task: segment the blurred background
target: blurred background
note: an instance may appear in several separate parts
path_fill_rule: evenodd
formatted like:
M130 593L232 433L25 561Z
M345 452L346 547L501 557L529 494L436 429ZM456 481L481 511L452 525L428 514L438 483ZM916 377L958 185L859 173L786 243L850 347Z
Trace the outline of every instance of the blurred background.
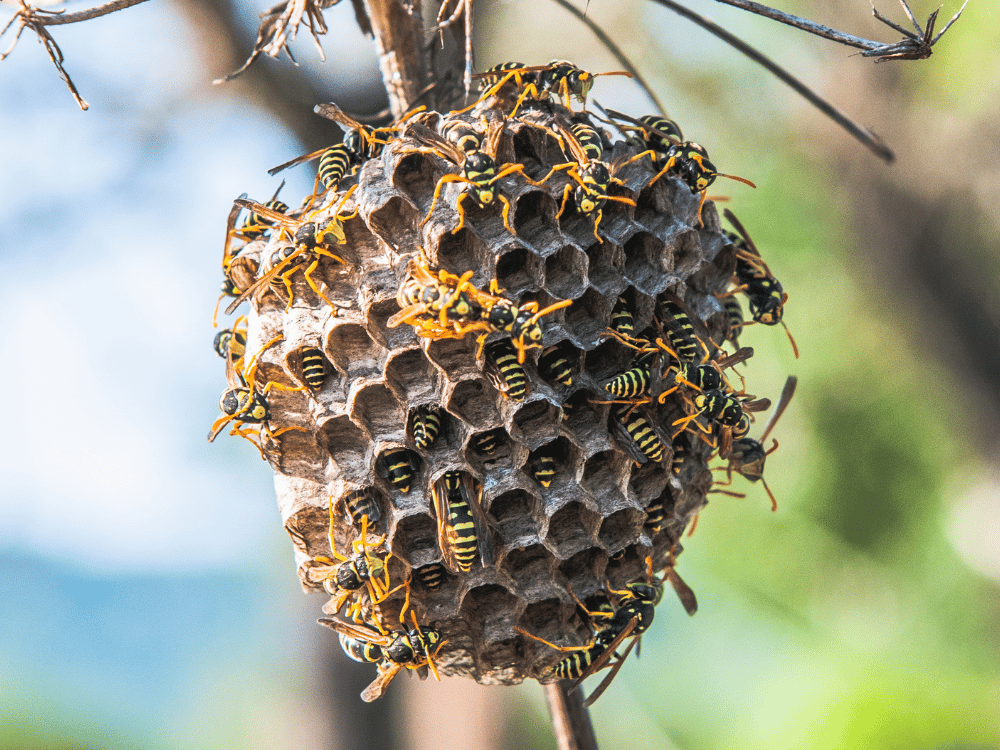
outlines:
M142 5L82 24L50 27L90 111L79 111L31 31L0 67L0 343L5 420L0 445L0 748L430 748L554 748L540 686L488 689L460 679L424 683L399 677L380 703L367 707L356 697L374 671L346 660L329 631L314 624L324 597L301 594L289 542L275 507L270 469L243 440L204 441L225 384L222 364L210 348L226 214L240 192L265 201L279 184L266 169L339 139L336 128L310 112L315 102L335 101L350 113L375 113L386 105L372 44L358 30L348 2L326 10L325 64L306 33L292 46L301 67L264 58L233 84L210 85L246 59L264 2L180 0ZM1000 212L1000 8L990 0L974 1L927 61L874 64L854 51L707 0L687 2L767 53L890 143L898 162L887 167L776 80L718 40L667 10L638 0L590 0L588 13L627 51L688 136L706 145L719 169L755 180L758 189L718 182L790 296L785 319L803 354L797 361L781 329L749 328L741 342L757 350L749 370L754 392L776 398L788 373L799 376L798 394L774 434L782 448L768 460L766 477L780 504L773 515L763 488L736 481L746 500L714 495L678 563L699 598L694 619L668 596L642 645L592 712L600 744L608 748L1000 748ZM476 5L477 70L514 58L535 64L563 56L594 72L619 68L586 28L554 4L480 0ZM896 40L860 0L786 1L781 8L868 38ZM653 111L640 89L623 78L603 78L593 91L599 102L638 116ZM310 168L286 172L289 196L311 190ZM879 0L879 11L904 24L901 8ZM936 6L927 0L911 0L921 22ZM938 27L959 8L948 0ZM14 9L0 4L0 24Z

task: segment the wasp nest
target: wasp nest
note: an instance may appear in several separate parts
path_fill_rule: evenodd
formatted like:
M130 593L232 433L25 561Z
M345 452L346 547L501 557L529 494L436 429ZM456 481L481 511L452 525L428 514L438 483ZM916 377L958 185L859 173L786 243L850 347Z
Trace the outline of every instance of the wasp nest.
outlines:
M556 675L564 654L530 636L565 646L599 644L600 613L586 615L577 602L602 597L612 613L630 584L650 581L650 565L672 583L691 612L694 598L672 570L684 530L704 505L713 481L707 460L730 447L708 393L742 406L750 399L724 381L710 392L692 381L696 367L729 356L719 348L739 331L730 304L741 243L723 232L715 209L684 176L680 157L656 181L671 143L632 160L650 147L650 136L612 141L599 123L554 101L526 102L514 118L486 103L465 114L422 113L391 129L353 133L355 150L332 162L340 191L294 212L273 201L274 214L260 209L239 229L232 229L227 277L252 305L232 336L229 402L215 432L233 420L273 466L281 516L293 540L302 584L334 595L324 610L352 656L378 662L380 678L399 669L388 652L404 606L406 627L432 632L433 665L441 674L463 674L487 684L578 675L586 663ZM484 178L470 167L473 152L487 152L497 167ZM597 160L610 165L611 181L592 189ZM355 178L345 174L352 163L362 162ZM582 204L597 195L589 214Z

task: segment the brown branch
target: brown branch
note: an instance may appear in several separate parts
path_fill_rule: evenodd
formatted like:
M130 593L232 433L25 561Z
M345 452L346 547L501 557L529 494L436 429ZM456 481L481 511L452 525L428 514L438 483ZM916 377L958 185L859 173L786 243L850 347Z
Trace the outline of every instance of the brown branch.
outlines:
M398 0L365 0L384 81L394 119L399 119L413 106L429 82L429 68L423 42L425 34L419 0L406 4Z
M63 10L57 11L48 11L43 9L33 8L22 1L22 9L31 9L31 12L44 13L48 15L36 17L41 26L62 25L84 21L106 15L148 1L146 0L113 0L112 2L73 14L65 14Z
M578 690L568 691L573 684L570 680L544 685L545 694L552 718L554 732L559 750L599 750L588 710L583 705L582 691Z

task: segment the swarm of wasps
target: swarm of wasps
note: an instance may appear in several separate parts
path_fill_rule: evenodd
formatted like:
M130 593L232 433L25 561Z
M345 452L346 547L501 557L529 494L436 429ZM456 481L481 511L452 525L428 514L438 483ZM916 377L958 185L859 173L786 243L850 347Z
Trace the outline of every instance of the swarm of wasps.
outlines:
M564 60L538 66L507 62L478 75L480 95L471 106L445 114L417 108L390 126L366 126L330 103L315 110L346 130L342 142L274 167L271 174L318 158L313 191L294 209L275 194L266 204L238 197L228 217L222 266L224 279L212 324L227 297L227 315L248 302L251 311L215 337L215 351L225 360L227 384L209 440L226 430L249 441L299 493L281 503L287 527L295 538L303 584L331 596L322 623L335 630L348 657L376 665L377 677L361 696L374 701L398 673L467 673L483 681L582 680L608 666L611 670L589 700L602 694L652 620L668 581L690 615L696 599L674 569L681 534L695 521L709 491L728 494L735 475L760 483L777 507L763 474L769 435L795 392L791 377L759 439L749 437L755 419L771 402L747 392L741 369L754 354L739 339L749 325L782 325L787 296L738 218L724 212L733 232L723 233L706 190L721 176L753 187L748 179L718 172L702 145L685 139L678 124L658 114L635 118L613 110L586 111L588 96L597 77ZM498 615L480 601L536 600L559 586L561 617ZM527 549L558 559L561 578L541 588L518 570L515 552ZM561 250L581 258L583 293L561 294L545 278L567 272L552 260ZM692 263L674 263L678 232L695 232L705 248ZM588 521L565 520L577 503L592 516L605 501L618 521L579 531ZM499 256L512 248L539 259L504 272ZM647 237L647 259L628 249L630 238ZM601 565L574 563L597 553ZM601 289L586 273L604 274ZM483 245L486 257L462 250ZM716 481L706 465L718 458Z

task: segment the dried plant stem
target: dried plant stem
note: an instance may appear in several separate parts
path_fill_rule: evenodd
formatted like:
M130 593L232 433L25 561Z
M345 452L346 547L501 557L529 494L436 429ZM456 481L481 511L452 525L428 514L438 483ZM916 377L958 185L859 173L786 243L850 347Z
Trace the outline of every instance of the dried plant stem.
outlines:
M367 13L370 20L383 77L393 117L398 120L412 107L428 83L429 71L422 41L425 35L419 2L403 3L398 0L366 0Z
M61 13L41 16L35 16L36 23L42 26L61 25L85 21L115 12L148 1L146 0L113 0L113 1L90 9L71 14L65 14Z
M588 710L583 705L583 697L580 690L568 691L573 683L569 681L563 681L543 686L552 718L554 732L559 750L599 750Z

